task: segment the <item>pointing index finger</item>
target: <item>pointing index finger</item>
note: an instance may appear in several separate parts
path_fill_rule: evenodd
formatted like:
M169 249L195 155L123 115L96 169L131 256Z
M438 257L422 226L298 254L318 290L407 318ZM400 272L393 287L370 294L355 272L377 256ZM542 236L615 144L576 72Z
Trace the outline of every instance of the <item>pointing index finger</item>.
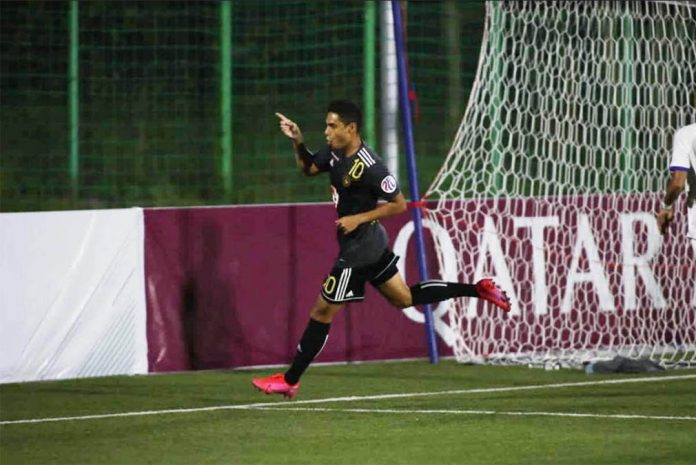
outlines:
M282 114L278 112L276 112L275 115L283 121L286 122L290 120Z

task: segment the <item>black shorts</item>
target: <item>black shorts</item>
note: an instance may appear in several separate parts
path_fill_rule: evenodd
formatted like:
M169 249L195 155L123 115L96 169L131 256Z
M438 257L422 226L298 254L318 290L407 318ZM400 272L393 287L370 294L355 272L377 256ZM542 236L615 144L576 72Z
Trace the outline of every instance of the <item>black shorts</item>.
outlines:
M339 303L353 301L360 301L364 300L365 282L369 281L372 285L376 287L384 283L396 274L398 270L396 265L399 257L394 254L391 250L387 249L380 259L373 264L362 267L349 268L334 266L322 285L321 294L329 303Z

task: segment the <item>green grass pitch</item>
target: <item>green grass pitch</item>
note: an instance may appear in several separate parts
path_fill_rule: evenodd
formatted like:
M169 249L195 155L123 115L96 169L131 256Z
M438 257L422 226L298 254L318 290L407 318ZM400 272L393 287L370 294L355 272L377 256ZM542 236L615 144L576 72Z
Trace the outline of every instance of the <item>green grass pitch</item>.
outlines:
M325 366L311 367L303 379L299 395L292 401L254 391L249 379L279 370L212 371L165 375L97 378L77 380L0 385L0 465L23 464L691 464L696 463L696 373L692 370L670 371L660 375L587 375L578 371L545 371L523 367L468 366L448 360L434 366L422 361ZM51 421L19 422L31 419L55 419Z

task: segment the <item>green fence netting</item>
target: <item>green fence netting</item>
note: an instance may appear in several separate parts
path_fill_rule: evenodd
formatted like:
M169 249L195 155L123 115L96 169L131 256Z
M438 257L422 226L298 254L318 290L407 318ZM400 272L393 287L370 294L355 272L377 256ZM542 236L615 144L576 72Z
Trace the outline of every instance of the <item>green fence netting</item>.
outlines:
M1 110L0 115L0 210L10 211L147 206L177 206L314 201L329 200L326 179L305 179L295 168L289 142L280 134L274 112L281 111L301 125L311 148L323 142L323 122L328 101L345 97L364 105L364 86L375 86L373 113L377 120L369 143L379 151L379 2L282 0L250 2L106 2L8 1L0 3ZM475 74L483 26L484 8L482 3L404 1L410 74L417 97L415 133L420 182L427 186L443 161L461 119ZM369 70L364 59L370 48L375 57ZM374 44L366 43L366 28L373 28Z

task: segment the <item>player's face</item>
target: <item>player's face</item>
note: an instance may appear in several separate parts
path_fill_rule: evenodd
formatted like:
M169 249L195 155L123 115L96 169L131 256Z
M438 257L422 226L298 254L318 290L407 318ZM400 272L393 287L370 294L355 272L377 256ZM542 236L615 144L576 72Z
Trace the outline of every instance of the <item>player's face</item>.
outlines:
M337 113L328 112L326 118L326 126L325 133L327 142L332 149L339 150L344 149L355 138L357 133L355 123L344 124Z

